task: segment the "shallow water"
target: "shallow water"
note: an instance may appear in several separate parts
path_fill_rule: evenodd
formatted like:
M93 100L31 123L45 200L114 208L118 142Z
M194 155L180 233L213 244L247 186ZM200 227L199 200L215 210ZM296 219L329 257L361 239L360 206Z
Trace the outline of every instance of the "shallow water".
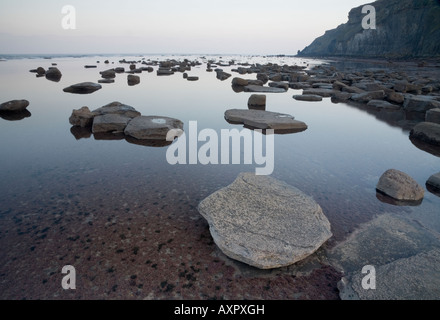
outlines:
M167 147L152 147L137 145L123 139L106 140L71 128L68 120L72 110L85 106L93 110L114 101L133 106L144 115L168 116L182 120L186 130L190 121L197 121L198 129L243 129L224 120L224 111L234 108L246 108L250 93L235 93L230 86L232 77L255 78L255 74L242 76L232 72L233 76L225 81L216 80L215 72L206 72L206 60L198 56L144 56L150 60L181 59L198 60L205 63L188 71L189 75L199 76L199 81L186 81L179 72L171 76L156 76L156 72L140 74L141 84L128 87L126 74L117 74L115 84L102 84L102 89L92 94L80 95L65 93L62 89L75 83L100 79L99 72L117 66L129 67L118 62L122 57L110 57L111 64L104 64L105 57L94 57L8 60L0 62L1 102L17 99L29 99L29 117L15 121L0 119L0 277L1 299L83 299L110 298L123 299L200 298L337 299L337 272L324 264L295 267L265 272L249 268L224 256L213 243L206 223L196 210L201 199L232 182L241 171L255 171L256 165L169 165L166 160ZM394 123L395 114L384 116L342 103L333 104L328 97L319 103L295 101L292 96L302 91L289 89L287 93L267 94L267 110L290 114L309 125L306 131L293 134L275 135L274 177L297 187L317 201L330 221L334 235L325 246L332 247L345 239L362 224L385 212L414 216L431 231L440 232L440 198L426 190L424 201L418 207L400 207L382 202L376 196L375 186L381 174L392 167L405 172L423 186L431 175L440 171L439 158L414 146L407 136L409 132ZM260 57L222 56L222 60L304 65L321 62L287 57ZM61 289L62 267L69 264L76 266L78 274L77 291L68 291ZM47 69L54 62L63 74L60 83L38 78L28 70L41 66ZM84 69L89 64L98 65L97 69ZM140 57L123 57L127 60L140 60ZM329 289L316 291L319 284ZM231 67L220 67L229 73ZM214 55L206 59L221 59Z

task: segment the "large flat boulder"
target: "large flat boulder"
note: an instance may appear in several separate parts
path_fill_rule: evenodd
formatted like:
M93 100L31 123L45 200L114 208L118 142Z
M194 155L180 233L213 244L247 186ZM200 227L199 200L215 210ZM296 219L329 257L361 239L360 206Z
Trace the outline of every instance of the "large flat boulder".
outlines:
M417 139L422 141L433 145L440 146L440 124L428 122L422 122L418 124L411 130L410 134L410 138L413 139Z
M252 173L241 173L232 184L212 194L200 202L198 209L201 215L208 221L211 234L215 242L222 251L231 258L262 269L276 268L289 265L301 260L312 254L332 236L330 224L318 203L298 189L274 178L267 176L257 176Z
M303 122L295 120L293 116L287 114L283 114L279 113L261 110L234 109L230 109L225 112L225 119L229 122L239 124L243 124L250 127L258 129L290 130L307 130L307 125Z
M140 116L135 118L130 121L125 129L124 133L127 135L140 140L168 140L169 136L168 132L172 132L178 136L183 133L183 122L177 119L167 117L153 116Z
M65 92L76 94L89 94L94 92L102 88L103 87L99 84L91 82L82 82L84 83L80 83L72 85L63 89L64 93Z
M29 102L30 101L22 99L24 100L13 100L0 104L0 111L11 112L18 112L26 110L26 109L29 105Z

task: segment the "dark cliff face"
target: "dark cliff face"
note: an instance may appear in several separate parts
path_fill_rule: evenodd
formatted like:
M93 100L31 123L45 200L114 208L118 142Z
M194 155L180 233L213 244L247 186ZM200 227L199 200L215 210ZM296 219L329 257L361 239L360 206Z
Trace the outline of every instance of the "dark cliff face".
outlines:
M333 56L362 57L401 58L430 57L440 57L440 0L379 0L370 4L376 8L376 29L363 30L362 21L367 14L362 13L363 6L352 9L349 14L349 21L332 30L328 31L299 53L298 56L318 57Z

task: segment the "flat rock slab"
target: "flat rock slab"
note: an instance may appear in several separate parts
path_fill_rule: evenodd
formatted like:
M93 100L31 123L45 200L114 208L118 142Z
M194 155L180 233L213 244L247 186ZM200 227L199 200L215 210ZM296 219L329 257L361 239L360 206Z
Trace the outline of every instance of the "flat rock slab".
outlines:
M107 114L101 115L95 117L93 121L92 132L95 133L118 132L123 132L128 124L132 119L123 115L117 114Z
M0 104L0 111L13 112L18 112L26 110L26 109L29 105L29 102L30 101L22 99L24 100L13 100Z
M141 114L140 112L139 112L134 108L130 106L124 104L117 101L115 101L95 110L93 110L93 113L97 115L112 114L118 114L123 115L127 117L134 118L142 115Z
M302 101L316 102L324 100L323 99L323 97L319 95L316 95L306 94L304 95L294 95L293 97L295 100Z
M410 134L410 138L414 139L415 138L427 143L438 146L440 146L440 124L428 122L422 122L418 124L411 130Z
M242 124L253 128L262 129L287 130L307 130L307 125L303 122L295 120L294 121L294 117L290 115L260 110L234 109L230 109L225 112L225 119L231 123Z
M127 135L140 140L168 140L169 136L168 132L173 132L173 138L182 134L183 132L183 122L177 119L167 117L153 116L140 116L135 118L130 121L125 129L124 133Z
M294 187L268 176L257 176L252 173L241 173L232 184L212 194L200 202L198 209L201 215L208 221L211 234L215 242L222 251L231 258L261 269L276 268L289 265L301 260L313 253L332 236L330 224L319 205L313 199Z
M103 87L99 84L91 82L85 82L81 83L75 84L63 89L64 92L72 93L77 94L89 94L94 92L102 88Z
M251 92L270 93L285 93L287 90L284 88L269 87L257 85L247 85L245 86L244 87L244 91L247 92Z
M412 178L407 174L398 170L390 169L385 172L380 178L378 183L376 187L377 190L393 198L398 200L409 201L418 201L424 198L424 189Z
M393 109L395 110L400 109L400 106L393 104L387 101L381 100L370 100L367 104L367 106L376 108L381 109Z

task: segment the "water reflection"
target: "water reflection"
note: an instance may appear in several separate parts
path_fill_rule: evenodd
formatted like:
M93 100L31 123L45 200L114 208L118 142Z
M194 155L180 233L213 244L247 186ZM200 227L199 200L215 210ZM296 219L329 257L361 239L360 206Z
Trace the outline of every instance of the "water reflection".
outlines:
M31 117L31 113L27 110L22 110L24 111L15 111L17 112L11 111L0 111L0 117L5 120L10 121L16 121L23 120L23 119Z

